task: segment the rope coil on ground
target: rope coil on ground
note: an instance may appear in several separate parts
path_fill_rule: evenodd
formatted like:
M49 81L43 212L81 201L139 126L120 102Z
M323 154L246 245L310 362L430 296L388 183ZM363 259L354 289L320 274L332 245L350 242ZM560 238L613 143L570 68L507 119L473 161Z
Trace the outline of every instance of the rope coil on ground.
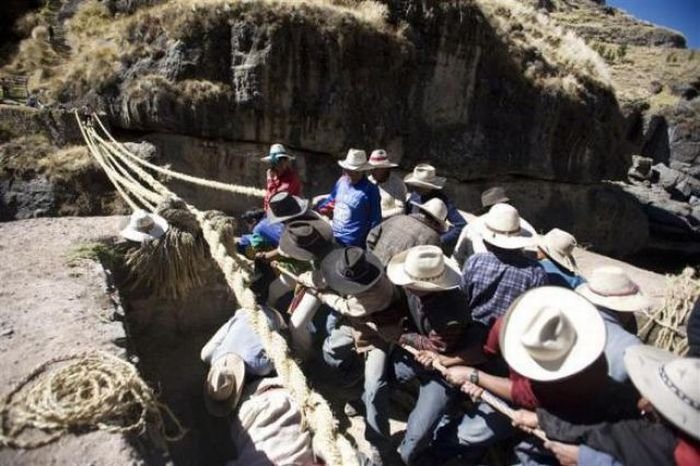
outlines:
M168 407L159 401L133 365L102 350L54 358L40 365L19 382L0 402L0 446L28 449L48 444L70 431L89 427L110 432L130 433L143 433L149 424L154 425L167 441L175 441L183 437L186 431ZM31 428L43 430L46 435L41 438L25 440L20 438L21 434ZM164 420L162 412L177 427L173 435L166 434ZM60 367L50 371L51 367L60 363L65 363Z
M186 203L186 207L197 219L212 256L223 272L227 282L275 366L284 386L288 389L302 412L307 426L314 432L314 444L319 448L326 463L332 465L357 465L358 461L353 448L348 440L337 432L338 423L326 401L321 395L309 388L305 376L296 362L291 356L286 340L278 333L271 330L263 313L245 282L249 279L252 268L252 262L241 255L227 249L225 243L229 233L224 230L222 223ZM111 143L100 137L94 128L85 126L76 113L77 120L90 151L115 185L122 196L129 201L129 194L151 199L151 192L166 198L174 194L141 167L146 167L162 174L203 186L245 195L262 197L264 190L215 182L178 173L149 163L130 153L111 136L97 117L93 116L109 139ZM116 164L123 164L142 180L148 187L130 177L124 176L115 169ZM128 204L136 204L133 200Z

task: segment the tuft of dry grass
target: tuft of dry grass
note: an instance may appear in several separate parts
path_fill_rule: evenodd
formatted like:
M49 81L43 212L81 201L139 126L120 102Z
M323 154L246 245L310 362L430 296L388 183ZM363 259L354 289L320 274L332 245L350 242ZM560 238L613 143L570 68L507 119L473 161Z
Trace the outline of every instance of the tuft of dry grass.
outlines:
M57 150L44 135L30 135L16 138L0 145L0 177L5 177L11 175L17 177L32 176L39 171L39 162Z
M588 82L593 82L606 88L611 86L609 70L600 56L575 34L560 27L546 15L516 0L474 0L487 20L504 42L520 52L513 54L529 57L523 64L525 76L537 84L552 87L557 87L568 93L575 93Z
M71 146L50 153L38 160L37 165L40 172L46 174L50 180L60 182L65 182L79 174L98 168L94 160L89 153L87 147L83 146Z

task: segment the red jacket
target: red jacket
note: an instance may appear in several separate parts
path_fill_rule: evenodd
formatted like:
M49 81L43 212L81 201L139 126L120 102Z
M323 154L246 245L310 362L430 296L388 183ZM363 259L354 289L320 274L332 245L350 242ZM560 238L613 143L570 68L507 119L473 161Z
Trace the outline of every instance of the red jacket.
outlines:
M268 168L266 183L266 190L263 207L267 210L270 198L276 194L276 193L285 191L296 196L301 196L302 188L301 182L298 175L294 169L288 168L283 174L279 176L274 172Z

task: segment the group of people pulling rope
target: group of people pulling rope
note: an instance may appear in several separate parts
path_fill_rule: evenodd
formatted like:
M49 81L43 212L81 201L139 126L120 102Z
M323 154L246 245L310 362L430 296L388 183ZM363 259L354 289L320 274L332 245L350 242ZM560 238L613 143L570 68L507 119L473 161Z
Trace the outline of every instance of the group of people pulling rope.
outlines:
M484 191L479 213L460 212L443 189L447 182L430 163L417 164L402 180L386 151L351 150L338 163L343 172L328 195L305 200L301 180L294 167L295 156L281 144L274 144L261 162L269 164L264 190L199 179L157 166L134 155L111 137L96 116L97 127L79 122L89 150L135 213L122 235L137 242L157 239L169 226L155 211L172 193L149 171L237 194L263 198L262 209L245 215L250 230L229 245L206 213L184 203L199 222L213 259L219 266L241 306L202 349L201 359L210 366L204 390L210 412L233 419L231 433L240 464L442 464L456 459L465 464L481 464L496 444L509 447L506 460L524 464L643 465L700 464L700 347L697 303L687 322L688 352L684 357L642 344L636 336L635 313L645 313L651 304L639 286L619 267L602 266L583 278L574 259L575 237L557 228L542 236L525 220L501 186ZM366 447L359 452L337 431L337 423L326 401L309 386L297 360L309 367L321 363L331 386L363 385L361 403L349 401L345 413L364 415ZM388 428L392 393L407 383L416 399L397 447Z

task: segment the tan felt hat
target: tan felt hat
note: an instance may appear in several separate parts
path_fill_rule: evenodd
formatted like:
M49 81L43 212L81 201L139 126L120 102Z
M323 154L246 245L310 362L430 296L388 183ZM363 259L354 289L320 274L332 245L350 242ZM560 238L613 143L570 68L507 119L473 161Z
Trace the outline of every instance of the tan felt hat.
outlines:
M431 245L420 245L397 254L392 258L387 266L387 275L394 284L413 289L428 291L438 291L451 289L459 287L461 278L458 266L453 260L445 257L441 248Z
M627 274L622 268L614 266L605 266L597 268L593 271L588 282L577 287L576 291L594 304L613 310L623 312L629 312L642 311L650 306L650 301L642 292L637 284L631 280Z

